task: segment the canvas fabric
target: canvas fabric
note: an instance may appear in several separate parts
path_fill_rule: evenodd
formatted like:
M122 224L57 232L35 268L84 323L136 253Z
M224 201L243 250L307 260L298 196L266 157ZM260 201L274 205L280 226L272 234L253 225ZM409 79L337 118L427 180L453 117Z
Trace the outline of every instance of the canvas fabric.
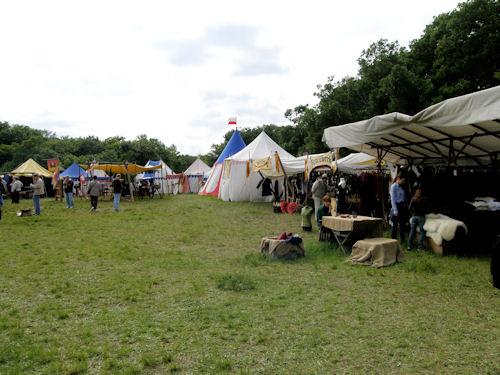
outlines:
M370 238L368 239L360 240L355 243L352 248L352 252L347 261L353 264L369 265L373 267L378 268L392 265L403 260L404 256L399 242L396 240L384 238Z

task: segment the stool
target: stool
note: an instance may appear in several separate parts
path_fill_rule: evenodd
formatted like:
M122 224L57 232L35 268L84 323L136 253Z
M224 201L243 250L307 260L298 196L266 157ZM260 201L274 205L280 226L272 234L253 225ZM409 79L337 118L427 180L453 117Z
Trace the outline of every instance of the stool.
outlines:
M352 248L352 252L348 259L351 263L355 264L370 265L377 268L392 265L404 258L400 244L397 240L385 238L368 238L366 239L360 240L355 243Z

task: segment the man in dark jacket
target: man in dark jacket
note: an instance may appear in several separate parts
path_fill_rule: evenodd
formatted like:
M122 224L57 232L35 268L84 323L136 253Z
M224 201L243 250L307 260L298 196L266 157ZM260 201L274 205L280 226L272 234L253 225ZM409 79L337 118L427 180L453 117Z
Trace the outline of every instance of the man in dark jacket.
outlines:
M87 191L88 195L90 196L91 202L91 211L96 211L97 207L97 204L100 191L100 186L98 181L97 180L97 176L94 175L92 180L89 184Z

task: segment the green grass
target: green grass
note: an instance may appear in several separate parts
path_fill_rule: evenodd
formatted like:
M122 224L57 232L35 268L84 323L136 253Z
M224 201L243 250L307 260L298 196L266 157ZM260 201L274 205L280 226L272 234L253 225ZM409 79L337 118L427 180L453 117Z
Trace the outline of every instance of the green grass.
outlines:
M42 199L42 215L38 217L15 217L16 209L29 207L31 201L23 201L18 208L6 202L0 227L0 374L156 374L161 373L318 374L497 374L500 370L500 293L490 285L489 258L437 257L429 253L407 253L405 262L383 269L349 265L337 247L317 242L318 232L301 232L299 215L273 214L271 204L228 203L209 197L183 195L151 200L121 203L121 212L114 213L111 202L99 202L97 214L89 212L90 202L77 200L75 209L67 210L64 204ZM274 261L258 253L261 236L278 235L283 231L298 233L305 239L307 257L294 261Z

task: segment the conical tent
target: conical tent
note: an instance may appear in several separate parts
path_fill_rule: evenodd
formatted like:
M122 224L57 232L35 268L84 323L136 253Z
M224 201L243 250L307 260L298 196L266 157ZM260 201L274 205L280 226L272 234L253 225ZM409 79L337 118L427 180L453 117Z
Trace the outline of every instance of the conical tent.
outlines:
M246 146L240 134L237 129L231 137L229 141L220 155L214 164L211 172L203 188L199 193L201 195L209 195L218 196L219 192L220 183L225 159L237 153L241 150Z
M256 139L243 149L236 154L226 159L222 178L219 191L219 198L225 201L237 201L270 202L273 200L273 196L265 186L263 182L263 175L259 173L258 169L269 171L279 171L281 168L277 156L282 160L291 160L295 158L276 143L263 131ZM274 177L269 177L278 183L274 185L275 194L279 196L283 189L283 176Z
M136 177L136 181L146 179L152 181L152 183L159 186L158 192L161 194L173 193L174 187L172 181L165 176L169 175L173 175L174 173L170 167L161 160L155 161L149 160L144 167L147 167L161 165L161 169L157 169L153 171L143 172L139 173Z
M41 176L50 178L54 177L52 173L46 169L42 167L36 162L31 158L26 161L17 167L17 168L10 172L10 175L25 176L31 176L35 173L37 173Z
M200 158L197 158L184 173L183 193L198 193L199 191L200 185L203 180L205 172L211 168L203 162Z
M71 179L79 179L80 175L86 176L86 171L82 168L75 162L74 163L61 173L59 177L64 179L67 174Z

